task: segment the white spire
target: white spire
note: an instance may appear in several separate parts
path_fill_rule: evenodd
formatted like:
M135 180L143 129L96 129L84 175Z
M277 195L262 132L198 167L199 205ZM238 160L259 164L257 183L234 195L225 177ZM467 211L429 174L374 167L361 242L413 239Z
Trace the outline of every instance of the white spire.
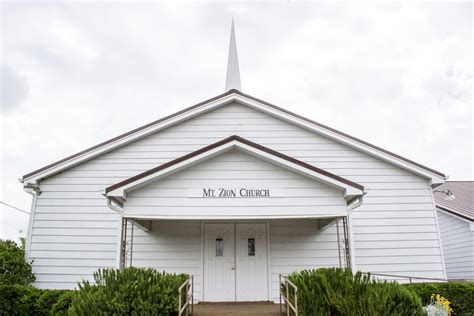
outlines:
M235 37L234 22L232 18L231 34L230 39L229 50L227 70L225 92L234 89L241 91L241 83L240 76L238 59L236 41Z

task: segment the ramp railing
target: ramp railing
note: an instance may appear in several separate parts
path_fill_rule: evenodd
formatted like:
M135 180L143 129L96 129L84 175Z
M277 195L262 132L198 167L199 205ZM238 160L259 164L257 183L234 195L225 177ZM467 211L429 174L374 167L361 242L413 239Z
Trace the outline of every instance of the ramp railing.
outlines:
M385 277L393 279L402 279L407 281L410 283L414 282L412 281L419 282L431 282L435 281L436 282L447 282L447 280L446 279L438 278L420 277L391 274L378 273L366 272L361 272L364 274L376 277L377 276Z
M298 290L296 286L290 281L286 275L281 274L279 275L280 295L280 314L283 314L283 303L285 306L285 310L287 316L293 315L298 316Z
M193 315L193 307L194 303L193 298L193 294L194 286L193 277L191 274L187 280L182 283L178 290L178 296L179 302L178 307L178 314L179 316L184 315Z

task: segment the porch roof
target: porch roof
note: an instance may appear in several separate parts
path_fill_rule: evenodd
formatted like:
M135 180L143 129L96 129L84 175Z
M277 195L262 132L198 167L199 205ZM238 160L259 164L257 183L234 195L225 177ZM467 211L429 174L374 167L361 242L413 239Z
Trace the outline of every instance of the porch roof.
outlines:
M318 181L343 192L347 204L349 204L355 199L364 194L364 187L359 184L294 158L281 153L238 136L234 135L159 166L127 179L106 188L106 196L122 205L126 198L127 194L151 183L216 156L233 149L237 149L256 157L301 175Z

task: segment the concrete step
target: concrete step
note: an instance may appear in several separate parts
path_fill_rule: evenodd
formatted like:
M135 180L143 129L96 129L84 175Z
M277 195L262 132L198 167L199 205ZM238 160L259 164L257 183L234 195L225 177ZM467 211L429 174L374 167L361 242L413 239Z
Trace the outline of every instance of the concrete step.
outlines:
M198 304L194 305L194 316L221 315L245 316L249 315L275 316L280 315L280 308L279 304L269 303L225 303L221 304L217 303L206 303L202 304Z

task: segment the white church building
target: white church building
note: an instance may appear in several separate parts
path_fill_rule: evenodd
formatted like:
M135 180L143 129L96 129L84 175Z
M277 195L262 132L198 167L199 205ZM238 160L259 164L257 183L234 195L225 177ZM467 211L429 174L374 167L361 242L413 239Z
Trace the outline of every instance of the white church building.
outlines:
M345 266L358 270L380 274L384 277L404 281L409 278L446 279L446 275L435 204L432 190L447 179L444 174L391 152L242 92L234 33L232 28L226 87L224 93L106 141L25 175L21 179L25 190L33 196L31 215L27 240L27 259L32 260L37 286L43 288L74 288L81 279L92 279L92 274L99 268L137 266L193 275L195 299L199 301L279 301L279 275L305 269Z

